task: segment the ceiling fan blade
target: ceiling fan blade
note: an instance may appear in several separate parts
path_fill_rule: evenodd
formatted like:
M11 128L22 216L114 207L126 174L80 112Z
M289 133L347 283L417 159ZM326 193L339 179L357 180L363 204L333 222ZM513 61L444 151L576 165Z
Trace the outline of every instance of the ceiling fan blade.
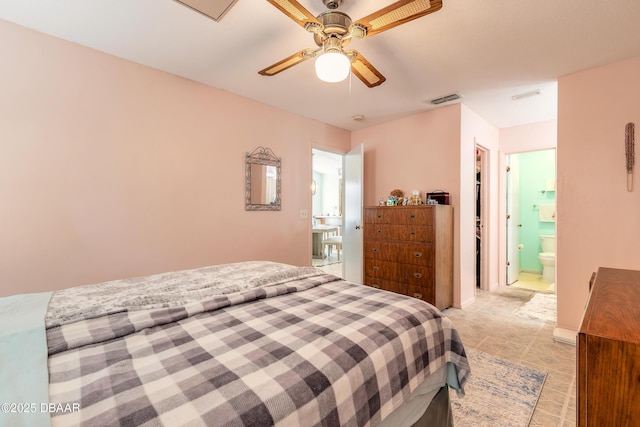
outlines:
M290 56L258 72L260 75L267 76L272 76L310 58L314 57L318 49L305 49Z
M295 0L266 0L305 29L308 24L316 24L322 27L322 24L305 8Z
M351 60L351 71L367 86L371 88L381 85L386 79L380 72L356 50L345 51L345 53Z
M442 0L400 0L366 17L359 20L355 23L366 27L366 37L374 35L423 16L437 11L442 8Z

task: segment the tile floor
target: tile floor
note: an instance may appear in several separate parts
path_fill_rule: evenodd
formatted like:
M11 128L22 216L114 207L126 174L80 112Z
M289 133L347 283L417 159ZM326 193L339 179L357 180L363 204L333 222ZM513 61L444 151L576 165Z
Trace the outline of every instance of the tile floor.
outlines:
M521 272L518 277L517 281L509 286L513 288L518 288L537 291L547 293L555 293L555 283L551 283L542 281L542 275L540 274L524 272Z
M342 263L335 262L335 263L324 265L316 265L314 262L314 266L316 266L326 272L333 275L337 276L342 277L343 271L343 267Z
M576 426L576 347L554 341L552 335L555 323L537 319L523 318L516 313L536 292L510 287L504 287L492 292L477 290L476 301L464 310L450 308L443 311L453 322L460 334L465 345L506 359L542 370L548 373L541 395L532 418L530 427Z
M325 270L332 270L328 273L335 274L334 270L335 271L339 271L341 273L337 276L341 276L342 268L342 263L337 259L337 255L335 249L332 253L332 256L326 256L322 259L318 258L312 258L312 266L321 268Z
M452 308L447 309L443 312L451 319L461 336L465 346L473 348L547 372L547 377L530 424L531 427L572 427L576 425L576 346L555 342L552 335L555 327L555 322L518 316L518 310L535 295L535 291L509 286L490 292L477 290L475 302L463 310ZM342 276L342 264L337 263L320 267L331 274Z

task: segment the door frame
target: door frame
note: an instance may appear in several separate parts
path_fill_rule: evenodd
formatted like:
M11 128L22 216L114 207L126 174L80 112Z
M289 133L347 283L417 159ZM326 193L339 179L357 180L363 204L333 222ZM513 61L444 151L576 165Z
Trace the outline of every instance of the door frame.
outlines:
M476 142L475 148L480 154L480 168L481 172L480 177L480 234L481 238L480 247L480 289L488 291L491 290L490 273L490 245L489 243L491 234L490 207L490 197L491 193L490 188L490 150ZM476 176L474 173L474 180Z

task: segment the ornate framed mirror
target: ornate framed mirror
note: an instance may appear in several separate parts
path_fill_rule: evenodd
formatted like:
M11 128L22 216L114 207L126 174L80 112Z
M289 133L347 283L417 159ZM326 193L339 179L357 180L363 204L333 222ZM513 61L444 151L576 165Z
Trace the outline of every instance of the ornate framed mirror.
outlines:
M277 211L281 210L281 160L271 149L260 146L250 153L247 152L245 158L245 210L256 211Z

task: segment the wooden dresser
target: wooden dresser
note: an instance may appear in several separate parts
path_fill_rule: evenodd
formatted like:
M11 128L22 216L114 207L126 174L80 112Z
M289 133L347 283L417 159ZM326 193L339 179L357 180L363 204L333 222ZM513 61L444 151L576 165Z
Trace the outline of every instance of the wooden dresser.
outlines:
M453 297L453 207L446 205L366 207L364 211L364 283L370 286L423 299L442 310L452 305Z
M578 426L640 426L640 271L600 268L593 283L577 339L577 410Z

